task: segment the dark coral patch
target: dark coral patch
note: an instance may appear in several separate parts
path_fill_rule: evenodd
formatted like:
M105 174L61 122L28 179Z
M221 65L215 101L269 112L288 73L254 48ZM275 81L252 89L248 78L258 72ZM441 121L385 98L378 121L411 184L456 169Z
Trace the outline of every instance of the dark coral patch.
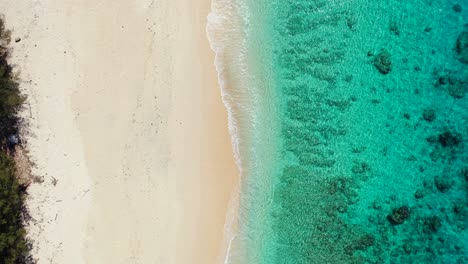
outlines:
M461 135L455 132L447 131L445 131L438 136L438 141L441 145L443 147L455 147L459 145L462 141Z
M373 64L378 70L381 73L385 75L389 73L392 69L392 64L390 52L389 54L386 50L383 51L379 53L374 57Z
M432 109L428 108L423 111L423 119L428 122L431 122L435 120L436 118L436 114L434 109Z
M402 224L405 220L409 218L410 214L410 211L408 207L407 206L403 206L393 210L392 213L387 216L387 220L393 225L398 225Z
M465 30L459 35L456 41L456 45L455 49L457 53L458 57L458 60L464 64L468 64L468 30Z

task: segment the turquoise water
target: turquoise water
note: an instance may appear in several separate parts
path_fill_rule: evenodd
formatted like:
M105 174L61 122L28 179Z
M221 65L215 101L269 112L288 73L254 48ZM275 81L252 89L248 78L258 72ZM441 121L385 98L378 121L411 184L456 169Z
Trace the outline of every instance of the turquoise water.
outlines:
M220 43L229 43L228 52L218 52L223 73L220 77L228 83L224 88L225 98L230 114L242 176L239 223L239 230L227 259L229 263L468 263L468 80L468 1L436 0L403 1L325 0L243 0L230 2L228 9L213 9L231 21L236 21ZM231 63L237 59L243 63Z

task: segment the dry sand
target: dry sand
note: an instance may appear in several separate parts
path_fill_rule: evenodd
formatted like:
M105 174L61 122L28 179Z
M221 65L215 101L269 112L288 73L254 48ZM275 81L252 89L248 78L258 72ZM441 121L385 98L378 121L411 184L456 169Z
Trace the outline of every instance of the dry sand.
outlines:
M210 8L210 0L79 0L0 0L7 25L14 30L12 38L21 37L21 41L13 44L14 52L13 59L21 73L22 87L29 98L25 115L30 121L28 144L32 159L36 162L35 173L44 178L44 182L30 186L28 204L34 220L29 227L30 236L34 241L34 256L42 263L126 263L198 263L202 264L215 263L222 250L222 240L227 204L238 179L229 136L225 109L222 103L211 52L205 33L206 16Z

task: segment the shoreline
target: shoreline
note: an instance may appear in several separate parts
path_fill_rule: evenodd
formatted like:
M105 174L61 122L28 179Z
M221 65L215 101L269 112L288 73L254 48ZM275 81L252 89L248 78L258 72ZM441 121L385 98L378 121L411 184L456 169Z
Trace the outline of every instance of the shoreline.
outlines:
M151 263L155 261L167 263L213 263L220 257L227 206L235 187L238 177L227 127L226 109L222 103L213 63L214 55L209 47L205 29L210 1L156 3L142 0L132 4L109 1L75 3L68 1L58 3L18 1L4 4L6 18L12 26L14 35L23 38L14 48L13 60L18 66L31 106L31 133L28 137L31 156L36 165L34 173L44 177L44 183L31 185L28 206L34 219L29 228L29 235L34 241L33 253L40 263Z
M257 249L267 242L260 236L250 236L256 233L268 233L268 225L267 212L271 196L269 192L274 184L272 177L278 154L277 150L279 142L271 142L278 137L279 115L272 114L278 111L273 89L274 84L269 75L274 69L264 69L269 57L264 45L258 45L262 40L255 31L254 25L259 26L264 19L253 13L251 9L260 8L253 3L242 1L213 0L212 10L208 18L209 22L207 29L208 36L212 48L216 54L216 66L218 73L218 78L222 89L223 99L229 114L229 126L237 164L240 170L240 180L233 206L237 212L230 224L233 230L226 239L226 251L224 263L254 263L259 261Z

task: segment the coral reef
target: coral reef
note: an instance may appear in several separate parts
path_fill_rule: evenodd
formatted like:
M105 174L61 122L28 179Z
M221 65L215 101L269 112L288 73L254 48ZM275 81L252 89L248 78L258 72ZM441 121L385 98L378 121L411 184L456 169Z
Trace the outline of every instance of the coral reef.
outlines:
M373 60L373 64L377 69L378 71L384 75L389 74L392 69L392 65L391 56L389 52L385 50L383 50L376 55Z
M275 183L267 199L270 203L267 234L273 234L274 242L268 243L264 250L267 256L277 254L288 258L276 257L277 263L305 264L314 263L464 263L466 250L462 242L465 231L463 215L467 213L467 168L468 160L466 120L468 120L466 65L461 58L466 52L465 35L452 35L460 30L459 12L465 12L452 4L440 1L427 1L412 3L371 1L365 3L374 13L379 13L382 7L388 8L388 14L377 20L369 12L356 9L349 2L320 1L275 1L277 6L286 7L275 9L276 18L285 23L268 24L270 30L276 32L274 39L278 41L269 54L274 59L271 66L280 103L277 109L282 114L278 130L281 134L278 169L271 177ZM427 21L430 15L443 19L444 23ZM447 48L447 40L457 45L455 49ZM447 30L441 27L449 25Z
M459 145L462 141L461 135L459 133L450 131L443 131L438 137L438 141L442 147L455 147Z
M392 213L387 216L388 221L393 225L399 225L403 223L410 215L410 211L408 207L407 206L403 206L393 210Z
M457 53L458 60L462 63L464 64L468 64L468 29L466 29L462 32L461 32L456 41L456 45L455 49ZM464 27L467 28L468 28L468 27Z
M436 118L436 114L434 109L428 108L423 111L423 119L427 121L428 122L433 122Z

